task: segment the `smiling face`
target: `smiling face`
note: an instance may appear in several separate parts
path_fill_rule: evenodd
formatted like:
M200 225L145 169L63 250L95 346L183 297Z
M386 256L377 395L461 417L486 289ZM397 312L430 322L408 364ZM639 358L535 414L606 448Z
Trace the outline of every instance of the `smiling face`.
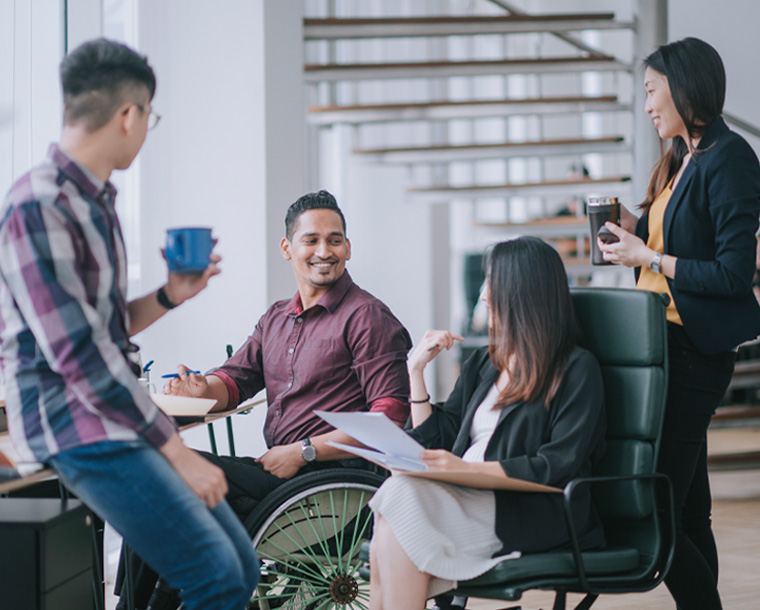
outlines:
M303 307L306 309L319 299L342 275L345 269L345 264L351 257L350 241L345 236L340 216L335 211L328 209L314 209L303 212L298 218L291 239L285 238L281 241L281 252L284 258L291 261L301 296Z
M689 140L687 128L674 103L667 77L647 66L644 77L644 85L647 92L645 110L653 121L655 127L661 139L669 139L680 135L687 143Z

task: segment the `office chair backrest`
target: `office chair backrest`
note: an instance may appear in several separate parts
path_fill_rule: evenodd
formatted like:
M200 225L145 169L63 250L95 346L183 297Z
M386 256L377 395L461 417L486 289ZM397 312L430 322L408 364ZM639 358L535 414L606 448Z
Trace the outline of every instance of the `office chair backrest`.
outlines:
M667 331L662 296L647 291L597 288L578 288L572 290L573 300L583 337L581 343L595 355L600 363L604 379L607 421L607 450L594 475L619 474L649 474L655 470L667 390ZM636 541L637 532L644 531L643 521L654 518L653 486L649 483L629 482L596 486L594 493L595 503L605 521L608 543L635 544L644 555L649 555L652 541Z

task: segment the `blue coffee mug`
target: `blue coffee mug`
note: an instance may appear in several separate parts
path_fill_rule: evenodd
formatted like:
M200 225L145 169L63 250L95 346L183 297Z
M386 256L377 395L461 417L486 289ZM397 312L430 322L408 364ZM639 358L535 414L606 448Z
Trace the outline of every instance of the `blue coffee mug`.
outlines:
M204 272L210 263L210 255L214 245L211 228L188 227L190 228L175 228L167 230L167 238L165 250L169 271L182 274L196 274Z

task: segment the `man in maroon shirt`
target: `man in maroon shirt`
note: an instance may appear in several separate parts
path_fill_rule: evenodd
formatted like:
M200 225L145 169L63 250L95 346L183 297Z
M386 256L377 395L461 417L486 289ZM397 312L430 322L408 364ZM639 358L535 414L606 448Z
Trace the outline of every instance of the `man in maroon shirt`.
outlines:
M258 322L252 335L228 361L208 376L194 374L185 366L178 367L179 377L172 381L167 391L173 394L217 399L216 411L234 407L266 387L268 407L264 430L268 451L259 458L207 456L224 469L230 487L227 500L243 519L267 493L296 474L326 466L339 466L336 461L355 457L326 444L330 440L356 445L356 440L336 430L312 412L316 409L331 411L368 410L382 412L402 426L407 421L409 389L406 356L412 344L407 331L383 303L354 283L345 267L352 249L346 234L344 217L331 193L324 191L305 195L290 206L286 218L286 234L280 245L282 256L291 262L299 290L292 299L276 302Z
M346 236L345 219L332 194L322 191L305 195L291 205L286 216L286 236L280 243L282 256L291 262L299 290L292 299L276 302L259 320L252 335L232 357L210 375L193 374L184 364L178 367L179 376L166 389L171 394L217 399L215 410L231 409L266 387L268 407L264 430L268 450L259 458L204 455L224 470L229 486L227 501L243 520L268 493L295 475L327 467L354 465L360 460L327 444L328 440L357 445L356 440L333 428L316 415L313 410L340 411L368 410L383 413L402 426L409 415L409 383L405 360L412 343L407 331L383 303L354 283L345 267L351 253L351 245Z

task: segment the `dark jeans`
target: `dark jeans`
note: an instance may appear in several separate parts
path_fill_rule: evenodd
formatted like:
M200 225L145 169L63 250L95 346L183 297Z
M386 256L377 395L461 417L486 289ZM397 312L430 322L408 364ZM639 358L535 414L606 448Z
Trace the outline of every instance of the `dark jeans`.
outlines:
M711 496L707 467L707 449L706 432L712 416L727 388L732 376L736 354L730 351L710 356L697 352L681 327L669 323L669 383L663 433L658 466L659 471L669 476L673 484L676 526L676 546L673 564L665 582L680 610L706 609L717 610L722 608L717 588L718 572L718 556L711 525Z
M210 453L199 452L207 459L218 466L224 471L229 488L226 500L240 520L244 522L246 518L267 495L287 481L266 472L260 464L250 457L217 456ZM137 555L131 554L130 566L133 581L135 608L140 609L146 608L158 579L158 574ZM296 476L328 468L344 467L373 468L368 462L360 459L317 462L303 467ZM125 554L122 548L114 594L122 596L122 601L117 608L126 607L123 603L126 584L125 573Z

